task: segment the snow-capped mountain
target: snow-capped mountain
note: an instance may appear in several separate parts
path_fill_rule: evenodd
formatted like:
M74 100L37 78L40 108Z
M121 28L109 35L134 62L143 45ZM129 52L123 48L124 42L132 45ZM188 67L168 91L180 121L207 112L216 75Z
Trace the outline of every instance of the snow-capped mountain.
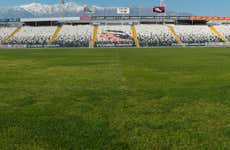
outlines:
M19 8L23 9L28 12L34 15L35 16L41 17L42 16L55 16L61 13L67 14L70 13L76 13L76 14L83 10L83 9L84 8L76 3L67 3L63 5L55 4L56 5L51 5L36 3L31 3L31 4L19 6L15 8Z
M21 18L42 17L71 17L82 16L86 16L89 14L85 14L83 10L83 6L73 2L68 2L70 3L65 3L64 5L56 4L52 5L37 3L32 3L27 5L23 5L10 8L4 8L0 9L0 18ZM151 7L130 7L130 16L150 16L154 15ZM99 16L105 16L103 15L110 16L118 16L117 12L116 11L116 7L99 7L97 6L96 14L93 14ZM166 15L174 15L177 13L168 11ZM184 13L180 13L181 16ZM189 13L185 13L186 15Z
M33 15L27 11L23 10L25 9L17 8L1 8L0 11L0 17L1 19L10 18L20 18L29 17L33 17Z

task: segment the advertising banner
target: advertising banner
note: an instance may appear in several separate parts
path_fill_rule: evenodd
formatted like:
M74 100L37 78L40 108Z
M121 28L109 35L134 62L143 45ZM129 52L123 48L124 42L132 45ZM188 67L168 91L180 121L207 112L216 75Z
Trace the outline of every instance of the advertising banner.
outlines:
M153 12L158 13L165 13L165 9L166 11L165 7L161 6L157 7L155 7L153 8Z
M96 12L96 6L84 6L83 9L84 13L89 14L95 14Z
M91 21L92 19L92 17L88 16L84 16L86 17L80 17L80 20L83 21Z
M229 21L230 19L230 17L223 17L209 16L190 16L190 20L203 21L217 20L222 21Z
M130 13L130 8L126 7L119 7L121 8L117 8L117 14L121 14L126 15Z
M134 46L134 44L131 32L126 32L130 30L130 26L124 27L120 29L106 26L101 26L98 33L97 38L96 47L130 47Z

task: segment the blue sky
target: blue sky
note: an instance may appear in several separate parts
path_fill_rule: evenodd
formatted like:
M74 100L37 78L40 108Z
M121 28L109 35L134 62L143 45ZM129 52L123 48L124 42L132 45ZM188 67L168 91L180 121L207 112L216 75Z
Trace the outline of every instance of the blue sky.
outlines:
M169 10L180 12L188 12L192 13L196 15L205 15L226 16L230 16L230 0L166 0L166 3ZM68 2L76 2L80 4L94 5L101 6L127 6L131 5L150 6L158 5L160 0L65 0ZM34 2L50 4L58 3L56 2L60 0L0 0L0 6L3 7L7 7L25 4L28 4Z

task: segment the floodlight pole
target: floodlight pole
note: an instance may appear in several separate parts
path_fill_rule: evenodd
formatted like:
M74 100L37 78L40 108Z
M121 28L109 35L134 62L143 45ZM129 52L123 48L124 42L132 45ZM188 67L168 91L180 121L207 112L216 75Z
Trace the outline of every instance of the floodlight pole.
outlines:
M165 7L165 9L166 9L166 5L165 0L160 0L160 5L161 7ZM165 11L162 16L165 17L166 17L166 10ZM163 24L165 24L165 18L163 18Z
M165 0L160 0L160 6L165 6Z
M160 5L161 7L165 7L165 9L166 9L166 5L165 0L160 0ZM165 12L163 15L166 16L166 11Z
M65 1L64 0L60 0L60 4L65 4Z
M65 3L65 0L59 0L59 17L65 17L63 15L64 11L64 7L63 7Z

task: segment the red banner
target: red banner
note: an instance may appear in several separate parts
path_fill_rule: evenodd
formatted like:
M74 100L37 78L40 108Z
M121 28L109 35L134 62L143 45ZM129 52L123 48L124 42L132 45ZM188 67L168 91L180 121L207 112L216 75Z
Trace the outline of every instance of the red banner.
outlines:
M92 17L88 16L84 17L80 17L80 20L83 21L88 21L92 20Z
M165 9L166 11L165 7L161 6L157 7L155 7L153 8L153 12L158 13L165 13Z

